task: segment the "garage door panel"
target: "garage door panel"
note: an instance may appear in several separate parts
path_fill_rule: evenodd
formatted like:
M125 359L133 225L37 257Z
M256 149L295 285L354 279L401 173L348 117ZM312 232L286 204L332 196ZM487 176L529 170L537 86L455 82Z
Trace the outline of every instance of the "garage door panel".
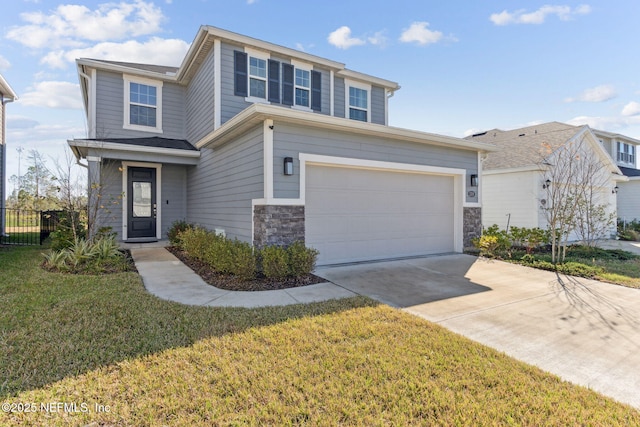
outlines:
M320 251L319 264L347 262L449 252L454 249L453 236L453 177L388 171L309 165L307 169L306 204L306 243Z

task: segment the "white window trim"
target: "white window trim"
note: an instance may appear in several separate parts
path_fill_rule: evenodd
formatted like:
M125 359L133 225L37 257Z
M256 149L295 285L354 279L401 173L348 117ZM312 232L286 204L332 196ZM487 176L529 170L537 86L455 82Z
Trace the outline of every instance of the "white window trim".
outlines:
M632 166L635 168L636 163L637 149L635 145L633 144L626 143L622 141L615 141L615 147L616 159L617 163L622 164L628 166ZM633 161L628 160L631 157L633 157Z
M157 133L163 133L162 124L162 94L163 82L155 80L149 79L123 74L124 86L124 106L123 127L124 129ZM130 107L131 103L130 98L130 83L137 83L156 87L156 127L145 126L132 124L130 122Z
M371 121L371 93L372 89L371 85L351 80L345 79L345 118L350 119L349 111L351 107L349 101L349 88L352 87L365 90L367 91L367 122L370 123ZM353 107L359 109L361 108Z
M314 67L310 64L292 59L290 64L294 66L294 104L290 107L297 110L312 112L311 105L311 73ZM297 88L303 89L308 91L309 97L309 106L297 105L295 102L295 92ZM296 85L296 81L295 70L297 69L303 70L309 72L309 87L305 87Z
M123 196L122 201L123 208L122 219L122 240L129 240L127 227L128 221L128 168L131 167L156 168L156 238L161 240L162 232L162 218L161 187L162 178L161 177L162 164L158 163L150 163L138 162L122 161L122 192Z
M268 62L270 58L269 54L265 52L249 48L245 48L244 51L247 55L247 93L249 94L245 99L246 102L255 103L259 103L270 104L269 100L269 66ZM252 57L266 61L266 76L263 80L261 77L252 76L254 78L265 81L265 98L256 97L250 95L251 88L250 87L250 81L252 77L250 73L250 58Z

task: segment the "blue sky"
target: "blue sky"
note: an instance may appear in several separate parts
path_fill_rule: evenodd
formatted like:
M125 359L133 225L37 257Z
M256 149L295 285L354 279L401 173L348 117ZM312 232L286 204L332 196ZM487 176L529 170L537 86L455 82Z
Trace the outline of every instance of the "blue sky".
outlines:
M21 99L7 106L8 176L18 173L18 147L23 148L23 166L26 152L35 148L49 158L63 159L67 139L87 136L74 58L87 57L178 66L201 24L215 26L345 63L351 69L398 82L402 87L390 101L389 125L460 137L476 131L497 128L508 129L555 120L616 132L640 139L640 28L640 3L632 0L603 1L553 1L386 0L319 2L284 0L129 0L119 2L83 1L15 0L3 3L0 30L0 72Z

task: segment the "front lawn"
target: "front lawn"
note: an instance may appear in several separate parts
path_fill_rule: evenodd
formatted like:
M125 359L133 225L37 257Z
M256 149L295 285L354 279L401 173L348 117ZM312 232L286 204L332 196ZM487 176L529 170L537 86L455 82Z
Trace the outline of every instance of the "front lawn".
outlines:
M137 275L131 272L98 276L76 276L44 271L38 265L41 261L38 248L0 248L0 302L3 309L0 321L0 425L134 425L138 426L175 425L431 425L640 425L640 411L569 383L452 333L436 325L362 297L305 305L257 309L244 309L191 307L160 300L146 293Z

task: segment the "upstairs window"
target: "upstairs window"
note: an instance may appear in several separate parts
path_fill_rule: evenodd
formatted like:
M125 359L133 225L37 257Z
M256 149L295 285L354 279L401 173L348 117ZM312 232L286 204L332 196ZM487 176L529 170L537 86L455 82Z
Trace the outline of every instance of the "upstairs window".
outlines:
M297 105L305 107L309 107L310 97L310 71L302 69L295 68L295 105Z
M267 89L267 62L266 60L254 57L249 57L249 95L253 97L262 98L266 99Z
M623 143L618 141L617 144L617 162L623 163L635 166L636 161L635 156L635 145Z
M311 111L322 111L322 73L313 69L311 64L292 59L291 63L281 62L270 58L268 53L248 48L243 51L234 51L234 95L244 97L246 102L265 102L295 107Z
M150 80L137 78L128 76L124 76L124 82L125 92L124 97L125 101L124 112L124 128L128 129L155 132L162 132L162 113L161 109L162 101L162 82L157 82Z
M348 84L347 103L348 117L353 120L368 122L370 121L370 105L369 88L366 88L361 85Z

